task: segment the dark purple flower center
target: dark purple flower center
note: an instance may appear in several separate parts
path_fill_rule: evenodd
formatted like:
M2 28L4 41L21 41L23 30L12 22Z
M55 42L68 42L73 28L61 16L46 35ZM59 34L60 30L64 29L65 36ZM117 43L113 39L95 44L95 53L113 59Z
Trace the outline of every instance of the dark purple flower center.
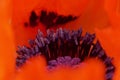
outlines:
M91 34L87 32L83 37L82 33L82 29L79 29L75 31L71 31L64 29L60 28L55 31L51 30L47 30L47 34L45 37L43 34L39 29L35 39L33 40L29 40L30 47L25 46L21 47L19 47L17 51L18 55L16 59L16 66L19 67L23 65L26 61L28 59L37 55L41 55L45 56L48 66L46 66L50 69L54 68L60 65L75 66L79 64L85 60L87 58L97 58L101 60L104 64L106 68L106 76L105 74L106 80L112 80L113 75L115 70L115 68L110 57L108 57L104 50L101 46L99 41L97 40L95 43L95 34Z

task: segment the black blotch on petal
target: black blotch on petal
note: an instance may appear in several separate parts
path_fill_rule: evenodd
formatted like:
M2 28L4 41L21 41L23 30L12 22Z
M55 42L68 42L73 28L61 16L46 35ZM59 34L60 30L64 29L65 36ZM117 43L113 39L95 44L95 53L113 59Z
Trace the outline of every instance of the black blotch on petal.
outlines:
M76 17L71 16L73 15L65 16L62 15L58 16L56 20L55 25L59 25L67 23L76 19L78 18Z
M29 18L29 22L31 27L33 27L37 25L38 24L37 21L38 17L36 13L34 12L36 11L32 11Z
M47 29L48 28L55 26L64 24L77 19L77 17L75 16L70 15L66 16L62 15L58 15L57 13L53 12L48 12L48 13L44 10L41 11L40 20L39 21L45 25Z
M49 12L47 15L47 12L42 10L41 13L39 21L43 24L48 28L51 26L54 26L55 22L54 24L54 20L57 16L57 14L53 12Z
M32 11L29 18L29 22L27 23L26 21L24 24L25 27L27 27L29 23L30 27L35 27L39 24L37 23L42 23L44 26L45 24L45 26L47 29L53 27L60 25L62 25L68 23L68 22L76 20L78 17L77 16L69 15L60 15L56 13L51 11L52 12L48 12L45 10L41 10L40 14L38 15L34 12L36 11Z

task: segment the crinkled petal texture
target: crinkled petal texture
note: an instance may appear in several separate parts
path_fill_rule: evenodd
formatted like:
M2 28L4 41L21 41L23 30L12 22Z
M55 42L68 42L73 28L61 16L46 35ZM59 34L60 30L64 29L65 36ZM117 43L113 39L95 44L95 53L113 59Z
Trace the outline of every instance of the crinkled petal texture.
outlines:
M103 28L108 25L109 25L109 19L107 15L105 10L104 9L104 0L56 0L45 0L43 1L39 0L33 1L35 0L18 0L20 1L13 0L13 27L15 35L16 44L27 44L28 39L33 38L34 38L35 35L37 30L39 29L44 32L46 31L46 29L44 25L40 24L39 27L35 27L34 29L29 27L26 28L22 25L24 25L24 22L28 21L30 14L31 11L34 10L38 12L45 9L46 10L49 12L49 11L53 11L59 14L60 15L64 15L66 16L70 14L74 16L78 16L78 19L74 21L72 21L64 25L59 26L64 28L71 29L77 29L81 26L84 30L84 31L88 31L93 32L95 27Z

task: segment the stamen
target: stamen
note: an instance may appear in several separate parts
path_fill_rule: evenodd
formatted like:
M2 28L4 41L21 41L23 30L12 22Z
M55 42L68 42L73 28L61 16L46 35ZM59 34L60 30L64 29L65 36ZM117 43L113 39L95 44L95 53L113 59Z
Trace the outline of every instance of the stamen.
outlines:
M47 29L47 34L45 37L43 34L39 29L38 32L36 36L35 40L29 40L30 47L26 47L26 46L21 47L19 46L17 51L18 55L16 59L16 66L19 67L23 65L26 61L28 59L37 55L41 55L45 56L47 63L48 70L49 69L53 69L57 67L58 66L68 66L73 67L80 64L82 62L87 58L97 58L101 60L104 64L106 69L106 76L105 74L106 80L112 80L113 75L115 71L115 68L110 57L109 58L100 44L100 43L97 39L96 43L94 40L95 38L95 34L91 34L87 32L83 37L82 33L82 29L81 28L75 31L71 31L64 29L60 28L56 30L56 32L52 30Z

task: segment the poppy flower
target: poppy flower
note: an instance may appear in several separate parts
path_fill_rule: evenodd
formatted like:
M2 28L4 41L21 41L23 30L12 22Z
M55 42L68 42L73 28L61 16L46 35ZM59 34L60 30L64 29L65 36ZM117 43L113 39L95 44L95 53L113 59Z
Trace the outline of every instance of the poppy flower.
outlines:
M88 30L92 32L97 25L100 28L104 27L108 25L109 25L109 20L104 10L104 6L102 5L104 1L96 1L94 0L83 2L85 6L78 4L79 1L74 1L71 0L66 2L61 0L59 1L54 1L54 0L49 3L47 1L40 2L38 1L32 2L32 0L28 2L29 1L22 1L18 2L14 0L13 3L13 20L12 24L6 22L10 21L9 18L12 14L11 15L11 10L9 11L8 7L7 8L3 10L7 10L6 14L1 13L2 18L3 16L3 20L1 20L2 24L1 26L5 26L6 27L2 27L1 30L0 35L5 34L0 40L2 47L0 47L1 52L0 55L1 56L0 63L3 66L0 66L0 71L1 69L0 75L0 79L3 80L24 80L29 79L27 80L32 80L36 79L37 80L41 79L46 80L46 79L55 80L67 79L76 80L80 79L89 80L89 79L96 80L104 80L104 78L105 72L104 74L105 69L104 64L100 61L97 58L96 62L95 59L86 60L83 64L80 64L80 67L76 68L77 69L72 69L68 67L58 67L58 69L50 71L46 71L46 63L43 57L37 56L30 59L26 62L21 69L16 71L15 66L16 55L14 54L16 50L15 47L16 49L15 45L22 44L26 44L26 41L29 39L34 37L36 33L32 33L36 31L38 28L39 27L31 28L27 28L23 27L23 23L30 17L28 16L27 16L31 10L39 10L40 7L37 7L41 4L42 5L42 8L48 8L48 11L53 10L51 11L56 11L58 14L67 15L71 14L76 16L80 16L81 17L77 20L79 21L72 22L68 24L61 26L63 27L71 29L75 29L75 30L79 28L78 26L81 24L86 31ZM108 55L117 59L118 59L118 57L109 51L109 46L105 44L107 44L108 43L104 41L104 31L102 35L98 29L96 31L97 35L101 42L103 47L105 46L105 49ZM40 24L41 25L42 25L40 28L45 34L46 30L44 27L44 25ZM118 65L115 67L118 67L117 70L119 70L119 66L118 62L119 61L115 60L115 65ZM119 72L117 71L117 73L116 71L117 77L115 77L116 80L120 79L118 77ZM5 2L6 5L2 5L5 6L11 6L8 0L8 3ZM79 5L81 9L81 10L77 12ZM73 3L73 5L66 5L67 2L70 2L67 4L69 4ZM55 5L59 7L54 8L53 4L57 4ZM115 50L117 49L118 51L118 48L115 44ZM26 6L24 7L25 6L21 6L25 4ZM113 24L113 23L116 24L114 22L110 22ZM31 5L27 5L28 4L33 4ZM69 8L73 8L74 9L69 9ZM76 27L71 27L71 26L75 26ZM81 0L81 4L82 4L82 0ZM109 17L111 18L111 14ZM68 27L66 26L70 26L70 28ZM113 31L114 32L110 34L112 34L115 32ZM72 2L75 2L75 5L74 3ZM15 5L16 7L16 8L14 7ZM113 38L116 39L116 38L117 37ZM44 6L45 4L45 7L43 7ZM63 6L62 8L60 7ZM82 9L83 6L83 11ZM103 18L104 15L104 20ZM30 34L32 35L27 35ZM76 5L77 3L77 7ZM89 25L89 29L88 27ZM9 43L8 41L9 39ZM92 71L92 75L91 73Z

